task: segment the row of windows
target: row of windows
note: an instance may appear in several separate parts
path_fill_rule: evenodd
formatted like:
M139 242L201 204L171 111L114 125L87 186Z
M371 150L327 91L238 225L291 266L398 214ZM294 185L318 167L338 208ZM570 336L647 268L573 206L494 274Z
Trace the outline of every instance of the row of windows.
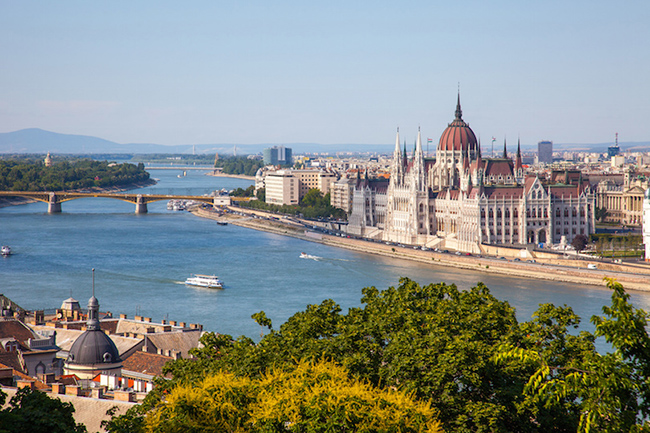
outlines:
M492 208L490 208L488 212L489 218L494 218L494 213ZM505 218L510 218L510 210L506 208L504 212L505 216ZM498 219L502 217L502 212L500 208L498 208L496 214ZM517 209L513 209L513 216L514 218L518 218L518 211ZM485 218L486 214L485 209L481 209L481 218Z
M526 210L526 217L529 218L548 218L548 208L533 208ZM578 212L576 208L572 208L570 212L568 208L564 208L564 217L568 218L569 216L576 217L578 216ZM497 208L496 215L497 219L502 217L502 212L500 208ZM559 218L562 216L561 208L556 208L556 217ZM510 218L510 210L506 208L503 213L506 218ZM494 213L492 207L488 211L489 218L494 218ZM579 213L580 217L584 218L585 214L584 208L580 208ZM518 219L518 210L513 208L513 217ZM485 218L486 214L485 209L481 209L481 218Z
M563 230L563 234L566 235L570 234L569 233L569 229L568 228L564 228ZM556 228L556 235L561 235L562 233L561 234L562 229L558 228ZM584 235L585 234L585 230L584 228L580 228L579 233ZM575 235L577 234L577 229L575 228L572 229L572 234Z

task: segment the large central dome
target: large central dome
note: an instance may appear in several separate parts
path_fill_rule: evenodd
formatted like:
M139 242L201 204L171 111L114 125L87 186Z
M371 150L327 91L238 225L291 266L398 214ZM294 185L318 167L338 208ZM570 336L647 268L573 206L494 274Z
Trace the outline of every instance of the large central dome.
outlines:
M455 119L450 123L441 136L438 146L438 151L459 151L464 152L469 149L470 154L474 154L478 146L476 137L474 133L467 123L462 120L462 112L460 104L460 97L458 94L458 100L455 115Z

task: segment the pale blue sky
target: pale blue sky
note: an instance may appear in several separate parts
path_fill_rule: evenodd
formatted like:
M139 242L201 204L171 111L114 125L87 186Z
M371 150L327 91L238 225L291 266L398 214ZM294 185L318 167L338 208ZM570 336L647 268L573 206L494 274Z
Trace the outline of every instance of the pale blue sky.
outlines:
M453 116L459 81L464 118L486 146L493 135L502 144L504 136L514 145L518 136L528 145L547 138L559 143L596 143L612 141L617 131L621 141L650 141L650 1L630 1L348 1L55 1L0 0L0 133L35 127L63 133L91 135L122 143L147 142L163 144L214 143L392 143L398 125L403 137L412 144L420 124L423 136L437 140Z

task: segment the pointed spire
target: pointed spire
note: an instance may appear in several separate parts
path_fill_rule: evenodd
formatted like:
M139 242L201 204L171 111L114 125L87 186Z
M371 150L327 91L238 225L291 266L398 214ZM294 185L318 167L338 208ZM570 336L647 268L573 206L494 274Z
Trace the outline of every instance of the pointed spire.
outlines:
M94 294L94 273L95 269L93 267L92 272L92 296L89 300L88 305L88 309L87 330L101 330L99 321L98 316L99 308L99 304L97 299Z
M521 156L520 145L520 140L518 137L518 141L517 152L515 162L515 170L517 171L523 168L522 160Z
M461 120L462 118L462 113L460 101L460 92L458 89L457 104L457 105L455 113L455 118Z
M507 153L507 149L506 140L504 136L504 142L503 155L503 159L507 159L508 158Z
M406 173L406 169L408 165L407 153L406 140L404 140L403 160L403 162L404 173Z
M396 141L395 148L395 156L398 156L400 153L399 138L400 140L399 133L399 127L397 127Z

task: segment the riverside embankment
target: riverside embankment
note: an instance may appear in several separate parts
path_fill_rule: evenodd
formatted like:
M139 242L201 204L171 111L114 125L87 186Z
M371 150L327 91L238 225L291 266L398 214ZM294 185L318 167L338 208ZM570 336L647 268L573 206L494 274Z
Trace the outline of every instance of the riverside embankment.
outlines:
M539 259L534 263L487 257L466 256L449 253L440 253L344 237L334 236L318 232L311 232L302 225L288 220L279 220L276 216L257 211L247 213L243 216L231 213L220 215L210 210L197 209L192 212L201 217L224 221L243 227L298 238L304 240L366 253L436 265L503 275L543 280L602 286L606 284L605 278L612 278L623 284L626 289L645 291L650 291L650 267L642 264L629 265L607 264L598 263L599 269L586 269L586 261L567 259ZM242 212L241 208L236 210Z

